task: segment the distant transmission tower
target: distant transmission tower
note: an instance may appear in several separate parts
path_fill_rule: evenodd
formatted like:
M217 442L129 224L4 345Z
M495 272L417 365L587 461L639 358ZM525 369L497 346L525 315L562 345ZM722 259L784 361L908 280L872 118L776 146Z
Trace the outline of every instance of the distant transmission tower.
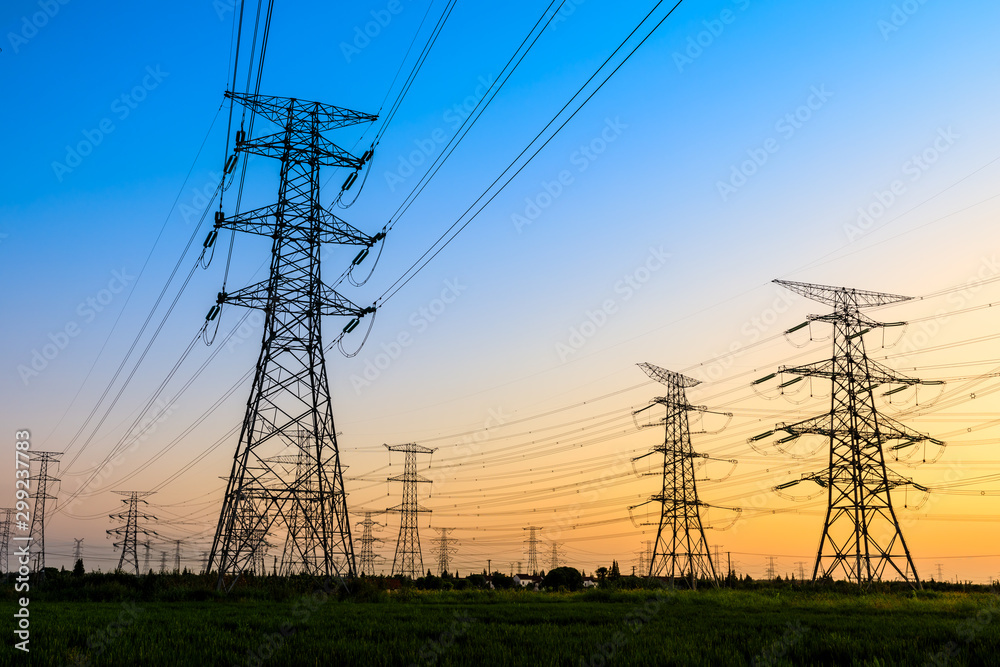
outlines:
M49 494L51 484L61 481L49 475L49 463L57 464L62 452L31 451L30 460L38 464L38 472L33 478L35 493L35 501L31 519L31 543L34 554L32 571L44 573L45 563L45 520L46 500L55 500L56 496Z
M175 574L181 574L181 540L175 540L175 565L174 570Z
M401 445L385 445L389 451L397 451L406 453L403 474L388 478L388 481L403 482L403 492L401 504L387 510L400 513L401 519L396 551L391 572L395 575L416 578L424 573L423 563L418 531L418 514L429 510L419 505L417 499L417 483L431 483L431 480L417 474L416 467L416 455L420 453L431 454L436 450L412 443Z
M437 548L438 557L437 555L438 569L441 576L450 572L450 556L456 552L455 540L449 538L449 534L455 528L436 528L440 533Z
M374 528L382 525L372 520L372 511L365 512L365 520L357 525L362 526L361 549L358 565L359 575L371 576L375 576L375 561L384 557L375 553L374 548L374 544L385 541L380 538L374 536Z
M0 508L0 514L3 518L0 521L0 553L0 568L2 568L2 572L5 576L9 571L9 556L10 546L11 526L14 516L14 508Z
M768 564L766 570L765 578L768 580L774 580L776 577L776 558L773 556L767 556Z
M165 574L166 572L167 555L168 555L167 551L160 551L161 556L159 574Z
M552 542L551 549L551 553L550 570L555 569L559 567L559 560L558 545L556 542Z
M73 560L74 564L82 559L82 545L85 538L78 539L74 538L75 545L74 546L74 553Z
M539 541L535 532L542 528L534 526L530 526L522 529L529 531L529 536L525 543L527 545L528 559L527 574L533 575L537 575L539 569L538 566L537 549Z
M376 116L306 100L226 92L226 97L281 128L274 134L247 138L241 129L236 138L236 152L279 159L280 177L276 204L227 216L217 211L214 234L223 229L260 235L272 239L270 276L261 282L230 293L222 292L207 319L212 321L225 303L263 310L266 318L260 356L209 559L218 568L220 589L227 579L259 566L262 534L294 532L295 562L301 563L307 573L320 576L354 575L356 568L341 463L334 424L321 328L323 314L355 317L345 330L350 332L371 308L361 308L339 294L321 278L320 263L323 244L346 244L370 247L384 235L367 236L326 210L320 203L320 166L361 168L369 156L355 157L322 136L325 131L376 120ZM268 459L295 449L304 430L309 444L305 476L285 474ZM248 517L254 524L241 525Z
M694 458L710 459L708 456L694 452L691 441L688 413L692 411L710 412L705 408L688 404L685 389L700 384L698 380L643 362L639 367L651 377L667 386L667 396L655 398L651 404L637 413L660 404L666 409L664 442L636 460L658 453L663 453L662 486L660 493L653 496L646 502L660 503L661 509L655 545L649 561L649 576L668 576L672 582L682 579L695 589L699 579L708 578L718 587L717 572L710 553L700 514L700 508L710 506L698 498L694 466Z
M889 491L900 486L911 485L923 491L927 489L888 470L885 464L884 444L894 440L902 441L890 449L895 450L925 441L940 445L944 443L914 431L879 413L875 405L875 390L879 385L900 384L904 387L925 383L919 380L900 376L869 358L865 352L864 333L885 326L862 314L860 309L908 301L909 297L852 289L776 280L781 285L794 292L833 307L835 312L827 315L810 315L807 320L831 323L834 329L832 359L797 367L784 367L778 371L806 378L828 378L833 385L830 411L817 417L791 424L778 424L774 430L789 433L784 442L806 434L818 434L830 439L829 467L825 470L775 487L781 490L808 478L828 490L828 507L812 578L840 575L855 583L866 585L882 580L888 569L913 586L920 587L919 579L892 505Z
M146 574L150 572L150 557L151 545L148 540L144 542L143 541L142 545L144 549L144 556L143 560L142 573Z
M126 497L121 501L127 505L127 509L120 513L109 515L109 518L124 522L124 525L105 531L110 535L121 538L114 543L115 548L121 548L121 556L117 567L117 571L125 571L125 566L132 563L138 576L139 572L137 547L139 534L146 536L156 535L155 531L151 531L141 527L139 523L140 519L144 521L154 520L157 518L140 512L139 503L148 504L143 498L152 494L154 492L115 491L115 493Z

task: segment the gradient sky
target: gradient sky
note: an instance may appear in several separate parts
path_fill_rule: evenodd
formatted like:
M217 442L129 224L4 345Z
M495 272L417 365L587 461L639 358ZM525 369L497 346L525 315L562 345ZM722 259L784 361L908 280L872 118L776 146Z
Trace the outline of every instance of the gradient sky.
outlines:
M768 281L780 278L922 296L1000 273L996 260L998 61L994 30L1000 9L993 1L766 3L755 0L686 1L479 217L380 311L366 346L354 357L327 356L352 510L378 510L397 503L398 486L381 481L401 465L381 444L416 441L439 449L427 474L435 479L421 522L425 566L432 564L431 526L455 527L459 572L525 561L522 526L543 526L542 539L559 541L562 561L590 571L614 558L631 565L651 529L633 524L626 509L656 491L656 478L636 476L628 460L655 445L660 432L636 429L630 414L659 392L633 364L647 361L707 380L689 393L692 402L735 413L733 424L717 435L694 435L696 450L742 461L730 478L699 487L706 501L746 510L732 529L709 531L709 543L733 552L741 571L762 575L768 554L779 555L779 572L812 560L818 542L823 500L790 502L767 489L824 465L822 443L802 459L750 448L745 439L779 422L823 412L825 391L767 401L748 386L781 365L823 359L830 350L819 327L801 350L781 338L719 361L730 349L781 333L824 307L783 293ZM223 108L234 14L225 1L186 3L164 12L135 3L56 3L44 19L45 3L15 0L4 5L0 39L6 135L0 226L5 305L2 433L31 428L34 447L81 456L60 473L65 496L106 456L198 330L221 285L225 257L196 272L156 342L100 431L80 430L144 321L197 223L198 200L224 162L227 106ZM654 3L580 0L565 20L549 28L485 114L390 235L370 283L344 294L361 305L377 297L455 220L602 62ZM875 332L866 339L873 356L910 375L951 380L939 398L928 387L917 406L893 400L889 414L951 443L934 465L892 467L929 486L997 473L996 409L993 342L965 343L995 331L993 310L949 313L1000 299L1000 287L988 284L874 312L878 320L918 320L890 350ZM364 190L342 217L369 233L382 228L420 176L399 171L410 155L453 133L457 108L498 73L547 3L460 1L378 149ZM400 11L356 54L343 48L388 3L276 3L261 91L377 112L428 4L403 0ZM110 489L152 489L210 447L241 420L247 385L150 467L127 478L186 429L256 361L260 320L251 319L148 436L108 470L95 492L53 517L48 533L56 564L67 564L72 538L84 537L88 567L112 568L117 560L104 533L117 500ZM918 510L901 510L919 573L983 580L1000 572L999 549L996 497L936 494ZM236 441L231 437L151 498L164 536L187 539L186 557L208 548ZM237 240L229 286L249 284L267 257L267 245L242 236ZM275 197L275 163L252 158L246 201L259 206ZM528 225L517 223L530 207L565 170L572 180ZM172 397L213 349L199 345L165 392ZM66 342L35 377L18 370L54 340ZM588 314L604 323L567 354ZM391 561L398 519L389 516L382 553ZM353 252L331 251L327 275L339 273ZM350 149L362 131L350 127L330 137ZM231 307L224 312L220 340L243 314ZM711 509L707 521L723 529L733 514ZM459 295L430 320L449 284ZM83 142L93 147L77 164L66 153ZM180 285L175 280L153 321L158 322ZM367 323L344 342L350 351L361 344ZM897 505L919 503L920 494L898 492ZM324 201L332 199L344 174L333 174ZM344 325L333 318L324 324L328 340ZM723 476L729 465L707 466L704 477ZM580 152L603 134L601 154ZM188 254L181 263L182 279L196 259ZM141 101L121 100L139 85ZM395 354L400 333L413 341ZM877 213L859 226L859 209ZM998 489L990 480L969 490ZM611 315L593 315L610 301Z

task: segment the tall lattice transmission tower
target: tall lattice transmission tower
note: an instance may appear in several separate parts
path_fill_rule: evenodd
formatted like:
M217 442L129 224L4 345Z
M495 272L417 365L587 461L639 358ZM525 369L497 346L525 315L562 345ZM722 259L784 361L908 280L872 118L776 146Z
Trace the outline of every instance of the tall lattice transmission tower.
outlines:
M692 447L689 415L691 411L710 412L707 408L691 405L686 398L686 389L698 385L701 381L643 362L639 367L651 377L667 387L667 395L655 398L650 405L636 413L657 406L665 408L666 414L663 420L665 435L663 443L634 461L655 454L663 454L662 483L661 491L642 504L655 503L662 505L657 524L657 534L653 550L648 562L649 576L667 576L673 582L677 580L685 581L694 589L700 579L708 579L718 586L717 571L708 546L699 509L710 506L699 499L696 484L694 460L712 458L695 452Z
M364 520L358 524L362 529L362 535L360 539L361 547L358 563L359 574L366 576L374 576L376 560L383 559L381 555L375 553L374 547L376 543L381 543L385 540L374 536L374 529L383 525L374 521L372 517L373 512L366 511Z
M537 531L542 529L536 526L530 526L522 529L529 531L529 535L525 542L527 546L528 563L527 568L527 574L535 575L539 572L538 563L538 545L540 541L537 536Z
M431 483L431 480L418 474L416 466L416 454L431 454L436 450L413 443L401 445L385 445L389 451L405 452L404 474L386 478L390 481L403 482L402 503L386 510L390 512L398 512L400 516L400 529L391 573L395 576L407 576L414 578L423 575L424 569L418 531L418 514L431 511L419 505L417 497L417 483Z
M140 526L140 521L155 521L156 517L140 512L140 504L149 505L144 499L154 492L115 491L115 493L126 497L121 501L128 506L123 512L109 515L109 518L119 520L125 524L106 531L109 536L115 536L120 539L114 543L114 548L121 548L121 556L116 570L124 572L129 563L133 566L137 575L140 573L138 559L138 535L148 537L158 533ZM146 564L148 567L148 541L147 548Z
M224 229L263 236L272 239L270 276L262 282L228 293L223 290L207 319L215 319L224 303L264 310L264 337L251 392L209 559L218 570L220 585L259 564L263 535L293 533L291 558L310 574L325 576L354 575L356 568L340 457L335 430L321 328L322 315L354 316L346 331L358 325L356 320L374 309L359 307L335 291L321 276L321 249L326 243L371 247L382 235L368 236L327 211L320 203L321 166L360 168L371 154L356 157L327 139L323 132L376 120L376 116L306 100L226 92L226 98L279 127L275 133L252 137L237 133L236 152L274 158L281 162L276 204L227 216L217 211L214 233ZM306 474L287 474L268 459L296 451L304 431L308 442Z
M551 548L550 570L555 569L559 567L559 557L558 544L552 541Z
M440 533L437 545L437 561L439 574L442 575L451 572L450 565L451 556L457 552L456 541L448 535L455 528L435 528Z
M891 502L891 490L907 484L926 492L924 487L887 469L885 462L885 444L900 441L889 449L898 450L926 440L942 447L945 443L914 431L877 411L874 391L881 385L902 384L886 394L920 384L941 384L901 376L867 357L863 335L886 325L861 314L862 309L908 301L910 297L853 289L778 280L774 281L796 293L833 307L832 314L808 316L807 321L830 323L833 327L833 358L801 366L780 368L779 372L800 376L784 385L806 378L826 378L832 382L831 409L825 414L795 423L782 423L756 439L781 431L788 434L779 442L786 442L810 433L829 438L830 452L828 469L776 487L776 491L810 479L828 490L828 506L812 578L843 576L849 581L865 586L891 573L919 588L919 579ZM756 385L774 376L755 381Z
M74 555L73 557L74 567L76 562L82 560L83 547L83 543L85 538L74 538Z
M147 540L142 543L144 550L144 556L143 560L142 573L150 573L150 562L151 544L149 540Z
M31 451L30 456L30 461L37 463L37 473L33 478L35 493L35 501L31 519L31 544L34 549L32 571L37 572L44 572L45 564L45 515L47 500L56 500L56 496L50 494L50 486L61 480L49 475L50 464L58 464L62 452Z
M10 548L11 526L14 515L14 508L0 508L0 540L0 566L0 570L5 576L9 571L9 554Z

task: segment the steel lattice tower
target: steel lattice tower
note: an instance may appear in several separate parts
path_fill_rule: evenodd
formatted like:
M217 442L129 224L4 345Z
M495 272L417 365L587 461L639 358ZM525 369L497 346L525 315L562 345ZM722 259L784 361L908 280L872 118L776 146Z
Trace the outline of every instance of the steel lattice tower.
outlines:
M34 507L31 518L31 543L34 550L33 564L32 571L44 573L45 563L45 518L46 500L56 500L56 496L49 494L49 484L61 481L49 475L49 463L57 464L62 453L56 452L32 451L29 459L38 463L38 474L34 477L35 499Z
M0 549L3 549L0 553L0 571L5 577L8 572L11 528L14 515L14 508L0 508L0 514L3 518L0 521Z
M893 450L927 441L943 445L940 441L914 431L879 413L875 406L875 388L887 384L917 385L921 380L900 376L867 357L863 335L870 330L886 326L863 315L860 309L908 301L909 297L853 289L775 280L787 289L834 308L833 314L807 317L809 321L827 322L833 326L833 359L779 370L799 376L829 379L832 383L831 409L828 413L793 424L778 424L775 430L787 432L787 441L806 434L818 434L830 439L829 467L822 472L803 476L828 489L828 506L812 579L842 574L850 581L864 585L881 580L888 569L912 585L920 587L919 579L892 505L890 490L909 483L921 490L925 488L890 471L885 464L884 443L900 440ZM777 486L785 489L802 479Z
M423 575L424 569L418 531L418 513L431 512L417 503L417 483L432 483L430 480L418 474L416 468L416 457L417 453L432 454L434 449L411 443L402 445L385 445L389 451L405 452L404 474L386 479L403 483L403 492L401 504L386 510L400 513L400 528L395 555L391 572L393 576L408 576L413 579Z
M142 534L147 537L156 533L139 526L139 519L148 520L156 520L156 517L139 512L139 503L149 504L143 499L154 492L115 491L115 493L126 497L121 501L128 506L124 512L109 515L109 518L123 521L124 525L106 531L108 535L119 537L119 541L114 542L114 547L122 549L117 571L123 571L128 563L134 564L136 575L139 575L138 552L138 535ZM148 564L148 541L146 559Z
M437 551L438 567L441 577L446 573L450 572L450 557L455 553L456 549L453 545L457 542L449 538L449 534L455 528L434 528L441 533L438 540Z
M651 497L648 502L660 503L661 509L654 548L648 563L649 576L668 576L672 583L678 579L684 580L693 588L697 587L698 580L708 578L718 586L716 570L712 560L700 514L700 508L709 506L698 499L693 459L708 457L693 451L688 414L694 410L706 412L707 408L692 406L686 398L686 389L698 385L701 381L643 362L640 367L647 375L667 386L667 396L655 398L650 406L661 405L666 409L664 442L653 449L648 455L663 453L662 486L660 493Z
M74 558L73 556L74 567L76 562L82 559L82 545L85 538L79 538L81 539L74 538L75 545L74 546Z
M369 247L382 236L367 236L327 211L320 203L320 166L360 168L366 161L338 147L322 134L326 131L375 120L375 116L324 104L294 99L226 92L228 98L281 128L276 133L254 138L237 135L236 152L274 158L281 161L277 203L228 217L217 212L216 229L228 229L272 238L270 277L233 293L222 293L208 318L214 318L223 303L264 310L265 318L262 345L247 409L209 559L218 568L220 588L228 575L237 577L259 560L261 534L294 532L292 561L301 563L307 573L322 576L354 575L356 569L340 458L335 429L321 331L322 315L361 316L374 310L356 306L323 281L320 268L323 244L349 244ZM304 431L310 444L307 475L290 479L267 460L292 448ZM253 525L239 525L249 517Z
M375 576L375 561L384 557L375 553L374 548L375 543L380 543L385 541L374 536L374 527L383 525L372 520L372 512L366 511L364 520L357 525L362 526L361 549L358 567L360 575L371 576Z
M141 544L144 548L144 554L142 572L145 573L150 573L150 555L151 545L149 541L146 541Z
M560 566L558 564L559 559L558 552L558 544L554 541L551 546L551 555L550 570L555 569Z
M537 548L539 541L535 532L542 528L534 526L530 526L522 529L529 531L529 537L525 541L528 551L528 562L526 574L536 575L538 571L538 567Z

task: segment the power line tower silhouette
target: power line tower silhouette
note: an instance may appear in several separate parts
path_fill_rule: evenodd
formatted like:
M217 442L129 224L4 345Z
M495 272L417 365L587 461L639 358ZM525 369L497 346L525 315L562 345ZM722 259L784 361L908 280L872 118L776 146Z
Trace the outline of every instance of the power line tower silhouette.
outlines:
M437 546L437 558L438 568L440 575L450 572L450 557L457 551L456 546L456 540L449 538L449 534L455 528L436 528L440 533Z
M411 443L402 445L384 445L390 451L405 452L404 474L387 478L388 481L403 482L402 503L385 511L400 513L400 529L391 573L395 576L407 576L414 578L423 574L424 569L418 531L418 514L429 510L419 505L417 499L417 483L431 483L431 480L418 474L416 468L416 454L432 454L436 449Z
M888 394L917 384L941 384L901 376L867 357L863 335L874 329L893 325L881 324L861 313L861 309L909 301L911 297L838 287L778 280L773 281L796 293L835 308L829 315L810 315L806 322L824 322L833 325L833 358L801 366L780 368L778 372L800 376L784 385L807 378L829 379L832 384L830 412L794 424L779 423L770 434L781 430L789 435L780 441L789 441L810 433L830 438L829 468L775 487L776 491L810 479L828 490L828 506L812 578L840 576L863 587L882 580L889 570L919 589L920 582L891 501L890 490L907 484L926 492L926 488L890 471L885 465L884 446L888 441L901 441L890 449L894 451L926 440L941 446L945 443L914 431L877 411L874 392L879 385L902 384ZM771 377L754 381L760 383Z
M75 545L74 546L74 554L73 558L74 566L77 561L82 560L82 545L85 538L79 538L81 539L74 538Z
M357 325L357 319L375 309L358 307L321 279L321 251L324 244L371 246L383 235L368 236L327 211L320 203L320 166L360 168L368 158L351 155L325 137L323 132L376 120L376 116L307 100L226 92L226 98L281 128L276 133L251 138L237 133L236 153L253 154L280 160L277 203L228 216L218 210L213 234L224 229L272 238L270 276L265 280L228 294L224 288L206 319L215 319L224 303L264 310L265 315L263 339L247 409L210 554L210 562L218 567L218 588L256 565L261 545L260 534L295 531L295 558L308 574L320 576L354 575L356 568L340 457L335 430L321 328L322 315L353 316L347 332ZM303 430L309 438L308 470L304 478L289 479L267 459L293 448ZM255 522L248 527L239 524L248 518Z
M142 543L142 545L144 548L144 556L143 560L142 573L150 573L150 559L151 545L148 540Z
M551 551L550 570L555 569L559 567L559 560L558 545L556 542L552 542L551 547Z
M536 575L539 569L537 555L539 540L536 532L542 528L534 526L530 526L522 529L529 531L529 537L524 541L527 546L528 556L527 574Z
M766 569L765 578L769 580L774 580L776 577L776 557L772 556L767 556L768 562Z
M372 519L373 512L365 511L365 520L357 524L362 527L362 535L360 539L361 548L358 565L359 575L370 576L375 576L375 561L384 557L375 553L374 548L374 544L385 542L380 538L374 536L374 528L383 526Z
M166 574L166 568L167 558L168 552L161 550L160 554L161 556L159 574Z
M658 453L663 454L662 485L660 493L652 496L646 503L657 503L662 506L658 523L657 534L649 561L649 576L668 576L672 586L677 579L685 581L694 589L700 579L709 579L718 587L717 572L711 556L700 514L700 508L710 506L698 498L694 465L694 458L710 459L705 455L693 451L688 413L692 411L711 412L706 408L689 404L685 389L698 385L701 381L643 362L638 366L649 376L667 387L667 395L655 398L650 405L634 414L659 405L667 410L664 418L665 434L663 444L655 446L648 454L636 457L633 461Z
M114 491L115 493L126 497L121 501L128 506L125 511L108 516L125 524L106 531L109 536L115 536L121 539L113 543L115 548L121 548L121 555L116 570L124 572L126 565L132 564L139 575L138 555L137 548L139 534L147 537L158 534L154 531L140 527L139 520L150 521L155 521L156 517L140 512L139 504L149 504L143 499L154 492ZM147 544L147 562L148 566L148 541Z
M38 473L34 476L35 490L35 501L31 519L31 543L35 550L34 553L32 571L44 574L45 562L45 513L47 500L56 500L56 496L49 494L50 485L60 480L49 475L50 464L58 464L62 452L31 451L29 460L38 463Z
M0 551L0 565L1 571L5 577L9 570L9 558L11 531L11 527L14 517L14 508L0 508L0 514L3 518L0 521Z
M174 574L181 574L181 540L175 540L175 559Z

